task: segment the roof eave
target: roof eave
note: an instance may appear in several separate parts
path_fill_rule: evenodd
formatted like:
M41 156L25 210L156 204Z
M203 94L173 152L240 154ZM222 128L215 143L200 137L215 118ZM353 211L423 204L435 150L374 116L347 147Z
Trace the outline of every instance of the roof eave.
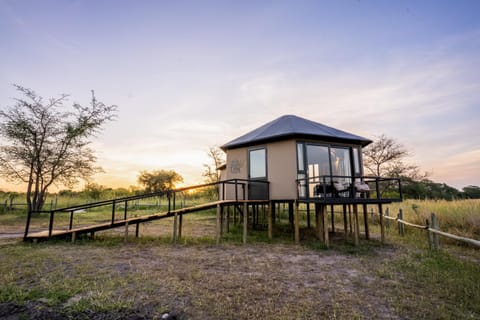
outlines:
M363 148L373 142L367 139L357 139L347 139L338 137L324 136L313 135L303 134L289 134L285 135L280 135L272 137L265 138L252 141L235 143L228 143L220 147L223 151L251 146L273 142L282 141L290 139L305 139L316 140L324 142L342 143L356 145L361 145Z

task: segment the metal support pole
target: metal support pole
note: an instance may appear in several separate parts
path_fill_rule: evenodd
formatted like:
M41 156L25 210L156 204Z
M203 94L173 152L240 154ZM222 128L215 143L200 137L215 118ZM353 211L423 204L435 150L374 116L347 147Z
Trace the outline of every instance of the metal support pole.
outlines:
M50 217L49 226L49 230L48 237L50 238L52 235L53 230L54 216L54 211L50 211Z
M25 241L28 235L31 219L31 217L32 213L30 209L29 209L27 214L27 218L26 223L24 235L24 241Z
M74 210L71 210L70 213L69 229L70 231L73 227L73 220Z
M113 224L115 220L115 211L116 203L114 199L112 202L112 211L111 224Z

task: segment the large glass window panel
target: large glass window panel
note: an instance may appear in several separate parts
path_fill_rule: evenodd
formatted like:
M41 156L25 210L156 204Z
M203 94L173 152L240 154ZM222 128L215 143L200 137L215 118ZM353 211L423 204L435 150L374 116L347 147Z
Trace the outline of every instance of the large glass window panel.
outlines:
M361 176L360 159L360 152L358 147L354 147L353 149L354 165L354 170L355 176Z
M267 171L266 164L266 149L258 149L254 150L249 151L249 176L251 179L262 178L266 178L267 176L266 169Z
M329 150L327 146L313 145L306 145L307 167L308 182L309 194L310 196L314 195L314 189L318 183L329 183L330 179L327 177L331 175L330 174Z
M333 180L339 182L345 183L347 182L351 182L352 169L351 166L350 152L349 148L331 147L330 155L332 172Z
M304 171L304 150L303 146L304 147L303 143L298 143L297 146L297 161L298 171Z

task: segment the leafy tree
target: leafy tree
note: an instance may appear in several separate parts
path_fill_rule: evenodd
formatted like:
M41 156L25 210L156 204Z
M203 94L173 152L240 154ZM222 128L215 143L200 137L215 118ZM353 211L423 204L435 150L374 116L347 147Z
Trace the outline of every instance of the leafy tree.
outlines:
M150 193L167 191L175 188L175 184L178 183L183 182L183 177L179 174L173 170L155 170L150 172L146 171L141 171L137 179L138 183L145 187L145 192Z
M29 212L41 210L46 198L48 188L53 184L71 187L81 179L87 179L100 170L95 164L96 158L93 152L89 147L89 139L97 133L106 122L114 119L117 107L113 105L108 106L101 102L97 101L92 90L92 98L90 106L83 106L75 102L70 110L63 110L64 105L69 95L62 94L57 98L52 98L47 101L30 89L15 84L16 89L25 97L16 99L15 105L0 110L0 136L4 138L4 144L0 146L0 174L10 181L26 183L26 200Z
M480 188L479 186L475 186L472 185L465 187L462 189L465 196L466 197L472 199L480 199Z
M87 184L86 184L83 190L83 193L89 198L94 200L98 200L101 198L102 194L106 189L106 187L105 186L94 183L89 183Z
M220 171L218 169L221 165L225 163L225 154L221 149L216 146L211 146L207 153L212 163L203 165L205 169L202 175L205 179L205 182L209 183L213 183L217 182L221 180Z

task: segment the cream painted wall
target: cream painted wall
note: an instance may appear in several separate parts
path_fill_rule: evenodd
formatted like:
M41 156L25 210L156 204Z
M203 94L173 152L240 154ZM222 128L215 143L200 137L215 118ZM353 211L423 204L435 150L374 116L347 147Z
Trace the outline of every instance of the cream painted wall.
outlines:
M296 140L284 141L242 148L227 150L227 165L225 174L227 179L248 179L248 150L266 146L267 152L267 173L270 184L270 198L275 200L288 199L295 199L297 195L296 192L296 179L297 175L296 164ZM227 186L226 191L227 199L234 199L234 186ZM237 190L241 194L241 187Z

